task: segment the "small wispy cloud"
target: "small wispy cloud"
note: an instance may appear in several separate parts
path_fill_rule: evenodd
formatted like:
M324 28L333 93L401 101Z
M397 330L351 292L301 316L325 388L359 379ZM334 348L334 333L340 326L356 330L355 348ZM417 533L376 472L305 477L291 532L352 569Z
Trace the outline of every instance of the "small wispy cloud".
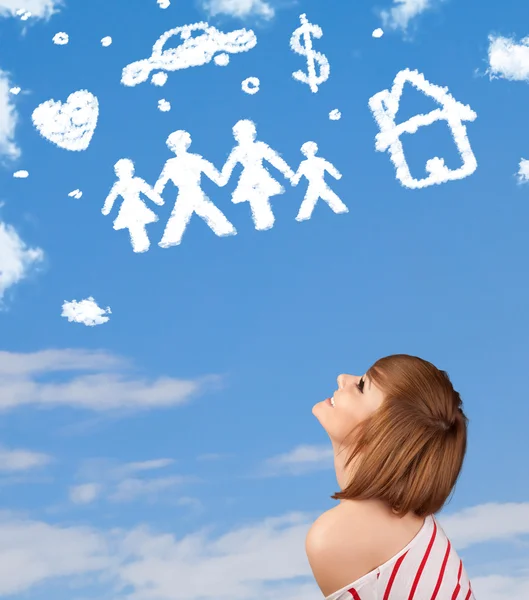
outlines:
M92 371L100 370L104 371L130 368L130 363L122 357L107 352L78 349L69 349L63 350L49 349L30 353L20 353L0 351L0 382L2 377L26 378L32 376L36 377L51 372L81 371L85 370Z
M112 502L131 502L141 498L145 498L152 501L157 499L158 494L181 485L195 481L195 479L184 476L175 475L171 476L146 479L134 478L129 478L119 482L116 486L113 492L109 494L108 499Z
M271 4L265 0L202 0L203 7L212 18L222 14L238 18L245 18L255 16L269 20L274 17L275 11Z
M0 448L0 472L21 472L44 466L52 462L52 457L46 454L23 449L12 449Z
M6 159L14 160L20 157L21 152L15 140L15 131L18 120L18 115L14 101L14 98L21 90L10 82L8 73L0 69L0 159ZM63 4L63 0L0 0L0 18L13 17L26 22L28 18L49 19ZM0 263L0 279L3 272ZM0 282L0 300L1 298L1 286ZM0 256L3 254L0 248Z
M93 458L84 460L79 469L78 475L81 479L88 480L95 480L109 484L129 477L138 473L163 469L174 464L174 459L168 458L151 459L149 460L120 463L112 459L104 458Z
M432 8L438 2L435 0L393 0L393 7L387 10L382 10L380 13L384 26L389 29L406 31L411 21L424 12Z
M475 544L491 541L498 542L529 535L529 503L487 503L464 509L454 514L439 517L439 521L454 545L459 550Z
M57 12L59 8L63 5L64 0L0 0L0 17L13 17L20 16L19 10L24 8L24 11L31 13L30 17L43 19L47 19Z
M18 120L18 114L13 100L15 95L10 91L13 87L6 72L0 70L0 157L4 157L12 160L17 159L20 155L20 150L15 141L15 131Z
M518 182L522 184L529 182L529 160L524 159L522 158L519 164L519 170L517 174Z
M198 498L187 496L183 496L176 499L176 504L180 506L185 506L197 512L199 511L201 512L203 508L203 504Z
M168 458L163 458L159 459L155 459L143 461L127 463L121 468L123 472L132 473L154 470L165 468L175 463L174 459Z
M523 38L518 44L513 38L491 35L489 35L489 46L488 51L489 67L488 71L490 79L497 78L502 78L513 81L529 81L529 37Z
M99 498L103 498L111 502L118 503L131 502L135 500L144 499L152 502L160 499L160 494L172 488L197 481L198 478L178 475L170 475L159 477L132 476L166 468L174 464L174 459L164 458L118 464L111 460L99 458L85 461L78 473L78 479L85 479L84 483L71 487L69 495L72 502L76 504L88 504Z
M0 308L2 305L2 301L7 290L27 277L32 271L44 258L44 252L39 248L31 248L23 241L14 227L5 223L0 220ZM1 106L0 108L0 120L2 119Z
M96 500L100 494L102 490L102 485L95 483L86 483L70 487L69 495L70 499L74 504L89 504Z
M510 600L526 600L529 596L529 575L526 568L515 573L507 575L486 575L472 578L472 587L475 592L476 598L480 597L480 600L504 600L507 598Z
M334 455L332 448L328 445L300 445L289 452L275 456L265 460L256 474L259 477L270 477L288 475L303 475L307 473L319 470L332 468Z
M50 406L70 406L98 412L125 410L142 410L171 407L185 404L200 392L217 385L221 378L211 375L193 380L178 379L170 377L160 377L150 380L133 375L127 362L102 352L67 349L45 351L25 354L19 353L0 352L0 410L9 410L23 405ZM6 258L2 253L2 230L0 227L0 269ZM84 374L76 374L65 380L64 373L69 371L88 372ZM39 378L44 374L48 375L44 381ZM60 376L53 382L53 374Z

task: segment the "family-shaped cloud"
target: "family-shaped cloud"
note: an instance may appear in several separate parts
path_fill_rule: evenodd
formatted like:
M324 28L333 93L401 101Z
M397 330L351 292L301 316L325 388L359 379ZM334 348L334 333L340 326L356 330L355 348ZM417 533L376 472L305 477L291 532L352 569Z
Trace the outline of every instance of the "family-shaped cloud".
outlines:
M220 172L203 156L188 151L192 140L188 131L174 131L167 139L167 146L176 156L167 161L155 186L134 175L134 162L126 157L115 164L116 180L101 211L108 216L118 196L124 199L114 223L114 229L128 229L134 252L144 252L151 247L146 226L159 220L157 214L146 205L142 195L160 206L164 204L162 194L168 181L178 188L177 200L158 245L164 248L178 245L193 214L198 214L217 236L236 235L236 229L220 209L206 196L201 187L203 174L220 187L226 186L236 165L242 165L242 172L232 196L233 204L248 202L256 230L265 230L273 227L275 220L269 199L285 192L283 186L270 173L264 163L269 163L295 186L303 176L309 181L307 191L296 218L299 222L310 218L318 199L324 200L336 214L348 212L347 207L325 182L326 172L338 180L342 176L333 165L317 155L318 147L315 142L307 142L300 148L305 157L296 174L276 151L256 137L255 124L249 120L239 120L233 128L236 144ZM384 90L370 97L369 106L380 129L376 137L376 150L388 152L395 166L397 179L408 188L420 188L466 177L476 170L477 162L470 146L464 121L473 121L478 116L471 108L455 100L446 88L430 83L417 71L405 69L396 74L391 90ZM151 57L128 64L123 70L121 82L128 86L136 86L150 78L157 85L164 85L168 72L213 62L224 67L228 63L230 54L249 51L258 42L252 30L240 29L225 33L201 22L168 30L155 42ZM43 137L67 150L78 151L88 147L97 124L99 109L98 99L85 89L70 94L65 103L49 100L38 106L32 116L34 124ZM426 162L427 177L418 180L411 175L400 138L403 133L413 134L418 128L444 119L450 128L463 163L458 169L449 169L442 158L434 157ZM323 36L321 28L313 24L302 13L301 24L293 33L290 42L292 50L306 57L308 70L292 73L295 79L307 84L313 93L329 77L330 69L327 58L312 48L312 39ZM396 123L399 104L405 83L409 83L438 103L439 107L427 114L416 115L404 122ZM259 90L259 78L251 77L244 81L242 87L248 94ZM175 47L166 47L173 36L181 43ZM164 100L159 105L160 110L168 110L171 104ZM328 118L339 119L340 113L335 109Z
M161 195L170 180L177 188L178 192L175 204L158 246L165 248L180 244L185 230L193 214L200 216L218 237L234 235L238 232L221 210L206 196L201 187L201 179L203 174L220 187L226 186L237 163L242 166L242 171L232 197L232 203L249 202L254 225L257 230L267 230L274 226L275 219L270 203L270 198L285 191L283 187L270 173L264 163L268 162L295 186L304 176L308 182L308 189L295 220L300 221L309 219L319 198L324 200L336 214L348 212L348 208L328 186L324 178L326 172L338 180L342 176L331 163L316 155L319 146L314 142L307 142L300 148L306 158L295 173L276 151L264 142L256 140L256 128L251 120L239 120L232 129L237 143L220 171L202 156L188 151L192 141L189 132L182 130L171 133L166 142L168 147L176 156L166 161L157 183L152 187L141 178L134 175L134 162L127 158L120 159L114 167L118 178L106 199L101 213L108 216L118 196L123 200L118 214L114 222L114 230L128 229L134 252L145 252L150 248L150 241L145 227L149 224L158 221L158 216L143 202L142 194L156 204L163 205L164 201Z

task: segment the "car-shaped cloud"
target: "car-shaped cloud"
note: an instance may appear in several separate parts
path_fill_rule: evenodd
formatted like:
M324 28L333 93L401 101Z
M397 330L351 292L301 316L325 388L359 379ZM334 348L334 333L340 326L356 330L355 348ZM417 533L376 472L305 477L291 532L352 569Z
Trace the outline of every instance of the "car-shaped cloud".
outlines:
M208 63L219 53L238 53L247 51L255 47L257 40L255 34L252 30L240 29L225 33L221 32L207 23L203 22L179 27L166 31L154 44L151 57L131 63L123 68L121 83L131 87L146 81L152 71L158 70L167 71L174 71L190 67L203 65ZM177 35L184 41L179 46L163 50L165 43L172 37Z

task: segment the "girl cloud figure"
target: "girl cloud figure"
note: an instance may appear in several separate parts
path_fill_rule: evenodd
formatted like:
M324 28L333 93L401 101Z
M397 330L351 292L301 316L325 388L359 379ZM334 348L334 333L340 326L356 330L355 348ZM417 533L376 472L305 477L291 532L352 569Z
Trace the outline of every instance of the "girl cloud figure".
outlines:
M249 202L256 230L264 230L269 229L273 226L275 219L269 200L274 195L282 194L285 190L270 174L262 162L266 160L290 180L295 174L279 154L262 141L255 141L256 135L256 129L254 123L249 120L239 120L233 128L233 133L238 145L233 148L221 172L222 186L227 183L237 163L241 164L243 169L236 188L232 196L232 203Z
M114 184L104 203L102 214L106 216L110 213L116 199L121 196L123 201L113 226L114 230L129 229L130 237L133 251L139 253L147 251L151 245L146 232L146 225L158 221L158 216L146 206L140 195L142 193L158 205L163 205L164 201L143 179L134 176L134 163L129 159L125 158L117 161L114 167L118 180Z
M178 188L178 192L174 208L168 221L161 240L158 246L165 248L175 245L179 245L186 227L194 213L201 217L217 236L236 235L236 229L221 211L203 192L200 185L202 173L219 186L223 185L220 174L214 166L200 155L187 152L191 142L191 136L187 131L179 130L170 134L166 142L169 149L177 156L167 160L160 176L154 187L156 192L161 194L169 180Z
M305 176L309 183L307 191L296 218L297 221L308 220L311 216L317 201L320 198L326 202L336 214L348 212L348 208L334 192L329 187L324 178L327 171L332 177L338 180L342 177L341 173L330 163L325 159L315 156L319 148L315 142L309 141L302 145L301 152L308 158L301 162L297 172L293 177L291 181L293 186L297 186L302 176Z

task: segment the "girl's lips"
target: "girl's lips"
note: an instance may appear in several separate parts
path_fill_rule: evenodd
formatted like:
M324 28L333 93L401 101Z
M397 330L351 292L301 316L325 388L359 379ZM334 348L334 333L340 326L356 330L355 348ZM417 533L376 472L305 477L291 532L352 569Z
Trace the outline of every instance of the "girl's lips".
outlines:
M331 402L331 400L332 399L328 398L324 402L332 408L334 408Z

